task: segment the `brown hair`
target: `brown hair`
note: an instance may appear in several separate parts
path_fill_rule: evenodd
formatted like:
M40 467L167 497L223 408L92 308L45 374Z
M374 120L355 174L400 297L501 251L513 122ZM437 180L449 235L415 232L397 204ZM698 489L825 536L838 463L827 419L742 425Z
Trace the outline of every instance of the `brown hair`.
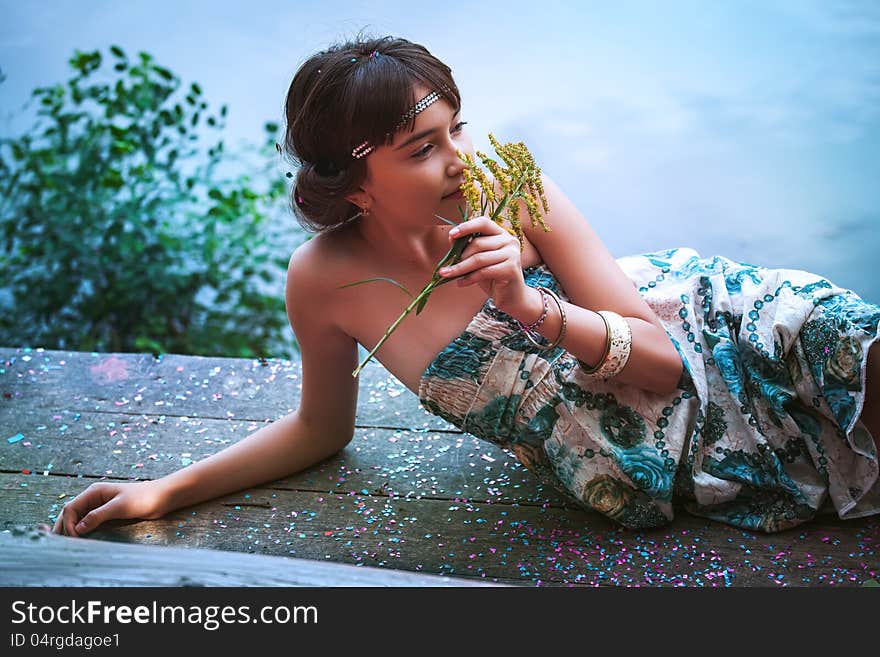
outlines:
M292 79L285 101L285 153L298 167L290 205L299 223L309 232L327 232L347 222L357 211L358 207L345 199L345 195L356 191L366 176L366 158L354 159L350 153L365 140L378 146L391 144L398 121L416 102L413 86L418 81L433 90L449 89L444 95L458 109L460 105L460 95L449 68L422 46L401 38L359 38L332 46L308 58ZM413 116L400 130L411 130L415 120Z

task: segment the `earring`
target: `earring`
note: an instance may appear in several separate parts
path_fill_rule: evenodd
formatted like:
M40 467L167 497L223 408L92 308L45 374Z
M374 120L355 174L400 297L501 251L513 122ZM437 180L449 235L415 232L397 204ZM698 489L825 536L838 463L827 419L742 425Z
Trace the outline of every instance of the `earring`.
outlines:
M364 206L361 211L361 216L365 217L369 216L370 212L369 208L368 206Z

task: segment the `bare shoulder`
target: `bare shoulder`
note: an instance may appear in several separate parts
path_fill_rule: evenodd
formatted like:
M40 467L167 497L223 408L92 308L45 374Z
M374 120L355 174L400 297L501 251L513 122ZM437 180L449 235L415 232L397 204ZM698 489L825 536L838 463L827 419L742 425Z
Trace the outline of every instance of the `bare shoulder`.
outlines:
M298 246L292 254L288 265L287 280L288 287L295 286L300 292L314 298L329 299L343 277L351 266L351 241L345 233L339 230L315 235Z
M288 277L292 268L297 275L308 275L311 271L318 278L327 278L328 274L334 273L334 269L338 266L342 259L344 235L332 232L328 233L320 233L312 236L297 247L291 256L288 268Z
M344 273L345 263L349 260L344 254L340 236L331 233L315 235L298 246L290 257L287 273L285 295L289 316L298 308L322 308L323 312L314 314L320 317L324 330L338 331L339 327L329 307L337 287ZM293 323L293 315L291 320L295 333L297 328Z

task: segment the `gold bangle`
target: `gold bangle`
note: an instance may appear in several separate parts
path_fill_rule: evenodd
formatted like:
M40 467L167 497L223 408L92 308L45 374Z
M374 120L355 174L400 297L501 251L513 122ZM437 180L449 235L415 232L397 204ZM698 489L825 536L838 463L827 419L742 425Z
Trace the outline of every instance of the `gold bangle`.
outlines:
M579 364L587 374L591 374L597 372L604 364L610 353L612 338L612 334L610 325L605 315L601 313L597 313L602 319L605 325L606 333L606 342L604 351L596 366L592 367L588 365L582 360L578 359Z
M559 298L553 291L545 287L539 286L535 288L546 293L553 298L560 311L561 323L561 327L560 332L555 341L547 345L542 345L534 340L528 331L524 331L527 338L537 349L548 350L553 349L561 343L566 333L567 321L565 311Z

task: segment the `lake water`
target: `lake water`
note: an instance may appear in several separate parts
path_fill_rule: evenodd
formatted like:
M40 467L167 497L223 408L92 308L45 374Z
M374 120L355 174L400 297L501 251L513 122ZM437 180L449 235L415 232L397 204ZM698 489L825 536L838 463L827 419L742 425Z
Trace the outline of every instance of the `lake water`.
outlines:
M614 2L482 2L468 3L223 1L33 2L0 0L0 65L8 79L0 88L0 132L16 135L30 124L19 112L33 87L67 79L67 60L74 49L89 50L119 44L131 54L145 49L187 81L199 81L213 106L229 103L228 144L258 141L263 121L280 119L284 94L295 70L310 54L365 27L375 35L395 34L423 44L450 65L463 94L463 116L478 148L487 151L490 130L502 140L525 140L543 169L565 190L616 256L681 246L757 264L811 270L880 304L880 21L878 2Z

